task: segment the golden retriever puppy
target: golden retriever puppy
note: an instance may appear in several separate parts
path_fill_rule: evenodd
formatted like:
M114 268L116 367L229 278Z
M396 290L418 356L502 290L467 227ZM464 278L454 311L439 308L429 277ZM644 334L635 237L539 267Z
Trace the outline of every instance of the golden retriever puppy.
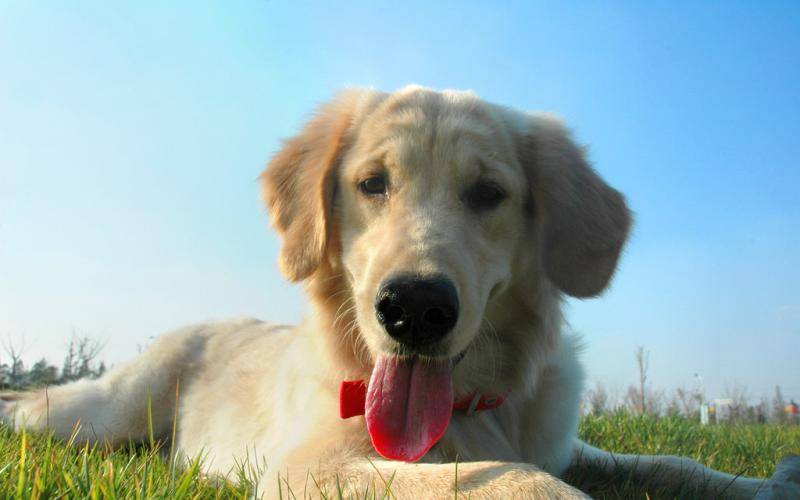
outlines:
M283 242L279 265L288 279L305 284L312 312L298 327L277 326L253 320L200 324L164 336L138 358L95 381L82 381L4 403L3 418L19 427L52 428L59 436L69 436L78 421L80 440L119 443L148 436L147 403L151 399L154 432L166 436L177 418L176 448L185 456L207 453L206 470L223 474L242 461L266 463L265 494L278 496L274 474L281 473L296 492L302 491L310 469L320 490L335 491L336 482L360 492L392 477L391 491L398 498L445 498L453 495L457 459L459 491L474 498L568 498L585 496L558 478L570 464L591 461L610 471L621 466L668 485L689 479L736 498L799 491L790 478L800 466L787 460L773 481L739 478L706 469L691 460L672 457L613 457L576 440L583 375L574 338L562 333L562 297L595 297L608 286L632 223L624 197L598 177L564 126L552 117L521 112L485 102L469 92L438 91L412 86L391 94L372 90L346 90L320 109L298 136L288 140L263 174L264 197Z

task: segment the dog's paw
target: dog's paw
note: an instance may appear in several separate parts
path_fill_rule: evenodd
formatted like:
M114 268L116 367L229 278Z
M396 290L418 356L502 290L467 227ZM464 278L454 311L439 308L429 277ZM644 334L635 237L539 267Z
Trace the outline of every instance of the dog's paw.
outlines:
M770 479L766 481L756 496L754 500L793 500L800 499L800 455L791 455L783 458L776 467L776 471Z

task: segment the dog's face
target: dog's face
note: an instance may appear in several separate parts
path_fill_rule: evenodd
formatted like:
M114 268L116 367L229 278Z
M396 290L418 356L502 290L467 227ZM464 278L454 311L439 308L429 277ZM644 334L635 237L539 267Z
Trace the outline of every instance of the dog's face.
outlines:
M372 352L454 359L464 352L481 329L488 299L506 287L526 232L527 179L517 160L510 135L488 107L469 94L454 93L446 95L414 89L388 98L364 120L338 172L338 187L334 207L341 238L341 260L350 285L361 334Z
M324 107L300 135L289 141L265 172L265 193L276 227L284 237L280 266L291 280L309 279L313 298L329 308L330 333L366 347L366 363L374 365L367 404L367 420L376 448L390 458L417 459L446 429L453 397L453 370L461 360L472 365L457 381L466 387L498 360L466 355L482 339L499 350L521 349L519 342L503 339L504 329L539 320L536 301L563 292L577 297L595 296L607 286L628 231L629 215L622 196L604 183L588 165L566 130L554 119L520 113L481 101L471 93L433 91L412 86L392 95L369 91L348 91ZM409 427L422 429L412 436L406 434Z

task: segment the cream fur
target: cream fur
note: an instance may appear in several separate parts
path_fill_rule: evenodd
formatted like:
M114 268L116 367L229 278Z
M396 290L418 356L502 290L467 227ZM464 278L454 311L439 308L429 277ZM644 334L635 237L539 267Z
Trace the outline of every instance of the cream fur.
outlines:
M299 135L287 141L263 175L265 200L284 243L279 265L290 280L305 282L312 307L311 315L297 327L276 326L250 319L197 325L162 336L143 355L101 377L3 401L2 416L18 428L51 429L66 438L79 421L78 440L120 443L147 437L147 400L152 400L154 431L165 437L177 417L176 449L185 456L207 453L206 470L224 474L243 460L268 466L262 490L277 496L274 473L287 475L295 492L302 491L308 469L330 493L337 476L360 490L396 473L392 489L399 499L452 497L455 459L459 459L459 489L473 498L577 498L584 495L557 478L572 462L579 466L586 458L610 464L610 455L575 440L583 378L576 339L562 333L562 294L584 297L599 295L611 279L631 222L624 198L593 171L563 125L551 117L524 113L484 102L473 94L453 91L438 92L411 86L391 95L371 90L348 90L323 107ZM338 384L345 379L368 378L376 355L398 348L375 320L372 303L381 282L396 273L445 274L456 284L462 309L455 328L431 355L450 358L467 353L453 373L456 395L512 389L510 397L500 408L471 415L456 412L444 437L417 465L383 461L372 449L363 418L338 419ZM690 467L732 496L751 498L763 481L728 476L675 457L621 457L619 461L651 478L654 466L665 484L674 483L680 469ZM479 179L491 179L509 195L496 209L478 214L465 206L463 193ZM389 197L368 200L356 189L360 179L377 172L389 178Z

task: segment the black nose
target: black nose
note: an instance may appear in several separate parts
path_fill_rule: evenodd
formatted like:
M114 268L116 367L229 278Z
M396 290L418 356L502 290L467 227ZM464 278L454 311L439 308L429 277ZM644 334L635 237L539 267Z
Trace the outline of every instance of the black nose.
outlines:
M383 326L387 333L399 342L409 347L414 348L433 343L441 339L453 328L457 321L459 304L456 289L451 281L444 278L424 279L404 277L391 280L385 283L378 293L375 305L377 319Z

